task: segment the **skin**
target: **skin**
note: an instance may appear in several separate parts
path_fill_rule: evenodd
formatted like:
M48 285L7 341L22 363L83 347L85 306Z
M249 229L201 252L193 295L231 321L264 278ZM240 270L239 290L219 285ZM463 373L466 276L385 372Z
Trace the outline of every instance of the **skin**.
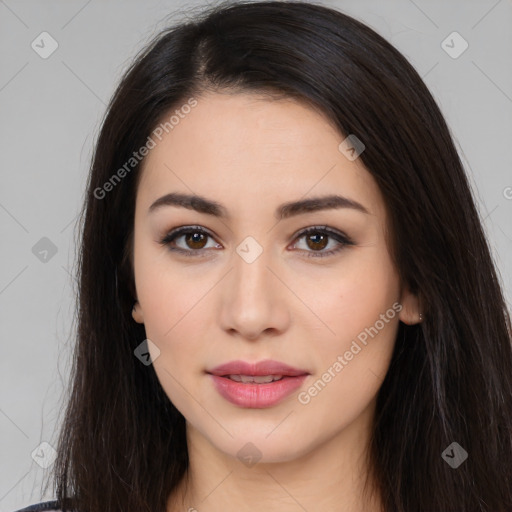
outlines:
M291 99L275 100L247 93L211 93L198 98L198 104L147 155L136 195L133 260L137 299L133 313L134 321L144 323L147 336L161 353L151 350L154 369L165 392L186 419L190 469L175 495L169 496L167 512L182 510L213 512L229 510L294 512L307 510L380 511L379 496L365 502L362 488L368 468L364 462L377 394L389 366L399 321L409 324L420 322L418 299L401 285L387 248L385 232L388 223L384 200L373 178L359 159L351 161L337 148L344 138L321 113ZM233 405L219 395L205 371L233 359L251 361L274 359L311 372L299 390L277 405L259 410ZM346 352L359 334L374 323L397 302L403 307L307 404L299 403L298 394L310 388ZM308 212L276 222L274 211L281 203L336 193L364 204L370 214L347 208ZM165 206L148 214L148 208L156 199L170 192L194 193L219 202L229 211L230 219L221 219L178 206ZM327 226L348 235L354 243L327 257L308 257L340 246L331 236L326 246L297 233L310 226ZM174 241L174 247L203 253L204 257L186 257L159 243L173 228L198 225L213 234L200 242L183 235ZM254 238L264 251L250 264L235 249L248 235ZM237 457L237 452L250 441L261 452L261 460L250 468Z

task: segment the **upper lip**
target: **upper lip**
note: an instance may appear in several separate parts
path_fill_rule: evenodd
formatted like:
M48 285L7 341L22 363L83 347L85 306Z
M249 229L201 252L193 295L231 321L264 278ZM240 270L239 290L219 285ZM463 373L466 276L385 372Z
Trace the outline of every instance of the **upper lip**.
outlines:
M273 360L263 360L258 362L252 363L240 360L235 360L220 365L206 372L217 376L234 375L257 376L277 375L294 376L309 374L306 370L298 369L281 362Z

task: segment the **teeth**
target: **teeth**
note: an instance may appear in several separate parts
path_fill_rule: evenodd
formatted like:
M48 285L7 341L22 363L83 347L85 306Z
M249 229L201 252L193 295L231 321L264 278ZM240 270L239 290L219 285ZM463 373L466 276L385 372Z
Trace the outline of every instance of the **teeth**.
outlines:
M282 375L255 376L236 375L229 375L228 377L232 380L237 382L248 383L252 383L252 382L261 384L268 383L282 379Z

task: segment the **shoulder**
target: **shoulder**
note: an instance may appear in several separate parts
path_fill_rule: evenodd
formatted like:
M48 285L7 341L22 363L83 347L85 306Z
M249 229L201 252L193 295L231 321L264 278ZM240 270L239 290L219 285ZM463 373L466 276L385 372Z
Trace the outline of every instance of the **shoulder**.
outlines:
M45 502L37 503L15 511L13 512L61 512L61 510L58 501L47 501Z

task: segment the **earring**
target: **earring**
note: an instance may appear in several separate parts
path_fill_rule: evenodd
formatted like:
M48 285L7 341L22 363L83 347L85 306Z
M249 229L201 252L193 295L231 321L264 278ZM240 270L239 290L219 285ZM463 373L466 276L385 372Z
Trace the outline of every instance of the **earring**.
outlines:
M423 314L421 313L419 313L419 318L421 322L423 319Z

